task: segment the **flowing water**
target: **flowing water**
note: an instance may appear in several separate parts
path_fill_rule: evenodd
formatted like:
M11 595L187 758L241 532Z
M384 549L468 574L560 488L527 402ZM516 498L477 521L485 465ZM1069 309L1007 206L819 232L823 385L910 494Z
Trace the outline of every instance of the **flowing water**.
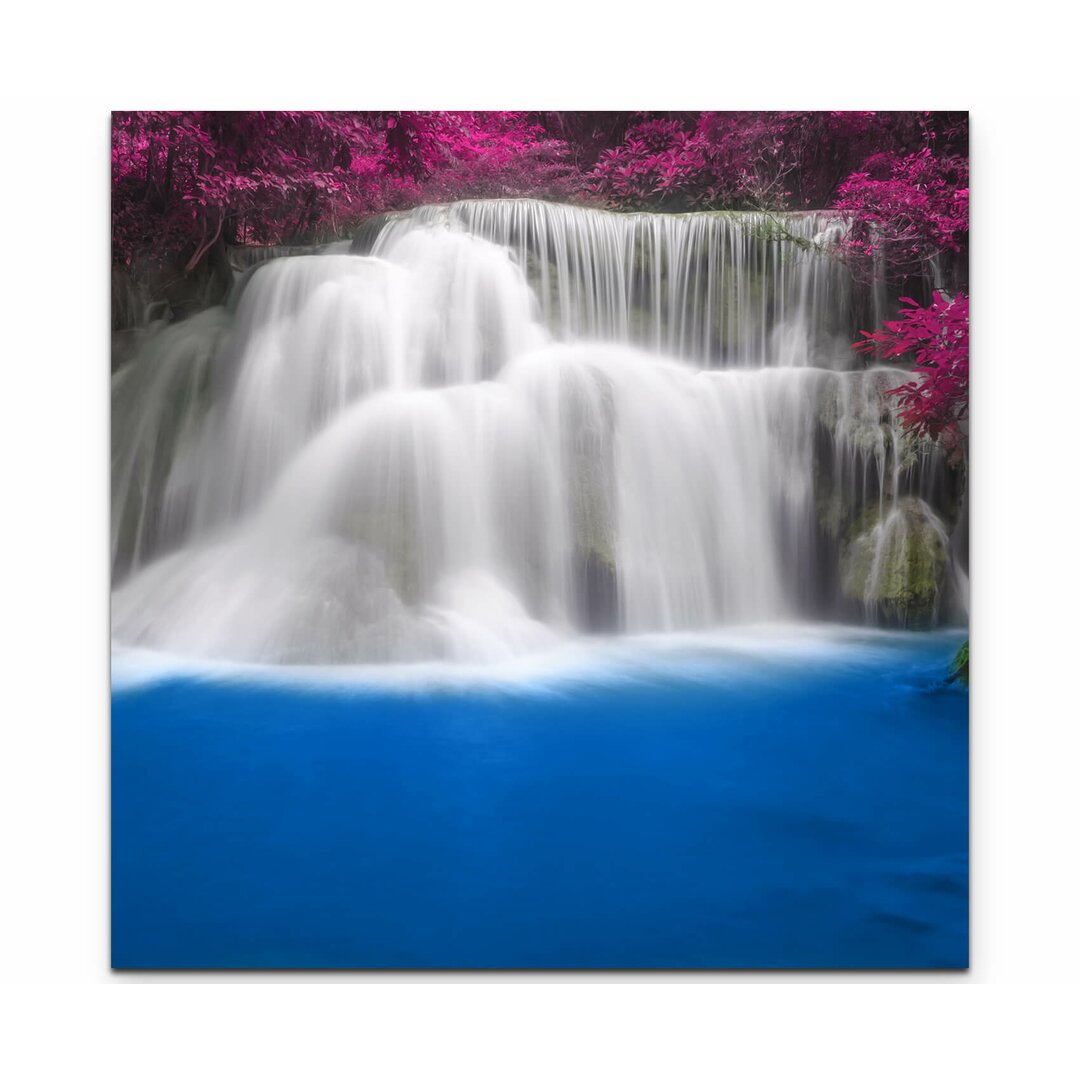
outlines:
M963 615L964 559L951 540L960 495L957 479L934 447L904 437L887 391L910 379L910 372L858 368L849 344L885 312L883 296L858 288L826 248L843 223L822 214L621 215L530 201L494 200L424 208L369 223L350 247L253 263L229 304L161 330L113 380L113 635L121 643L204 657L275 663L504 660L590 633L669 633L772 620L817 619L928 626Z

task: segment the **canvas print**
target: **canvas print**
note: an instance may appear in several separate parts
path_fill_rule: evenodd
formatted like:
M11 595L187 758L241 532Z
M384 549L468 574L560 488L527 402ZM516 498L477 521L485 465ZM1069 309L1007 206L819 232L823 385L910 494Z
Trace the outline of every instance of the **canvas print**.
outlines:
M111 962L119 969L954 969L968 966L968 115L954 112L117 112L112 116L111 809Z

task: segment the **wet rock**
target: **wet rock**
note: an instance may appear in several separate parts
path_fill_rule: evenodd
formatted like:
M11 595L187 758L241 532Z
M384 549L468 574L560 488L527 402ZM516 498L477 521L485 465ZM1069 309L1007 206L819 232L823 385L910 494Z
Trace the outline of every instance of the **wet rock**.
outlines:
M855 536L841 549L841 586L845 598L865 604L868 616L878 622L915 628L929 627L937 622L949 562L948 537L943 525L924 502L913 497L904 497L882 517L870 513L873 523Z

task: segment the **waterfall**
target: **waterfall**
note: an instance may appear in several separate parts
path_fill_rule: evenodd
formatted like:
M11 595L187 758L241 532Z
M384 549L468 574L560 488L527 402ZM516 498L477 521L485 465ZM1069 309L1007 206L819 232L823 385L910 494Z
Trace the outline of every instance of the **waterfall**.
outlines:
M389 218L375 236L364 230L354 243L354 251L394 257L404 239L414 235L418 224L463 231L509 250L531 280L545 323L561 338L638 343L710 367L782 365L850 366L850 328L855 290L846 268L821 253L843 225L834 215L818 212L784 214L721 212L676 215L612 213L528 200L488 200L424 207L409 214Z
M823 617L918 625L939 621L956 600L947 522L959 497L954 476L933 446L903 437L888 390L910 378L903 370L853 371L850 344L875 300L862 294L826 246L844 224L824 214L621 215L523 200L492 200L421 208L362 228L351 248L251 262L231 303L160 331L114 379L113 501L114 635L118 641L197 655L258 661L348 663L426 659L495 660L587 632L649 633L708 629L724 623Z

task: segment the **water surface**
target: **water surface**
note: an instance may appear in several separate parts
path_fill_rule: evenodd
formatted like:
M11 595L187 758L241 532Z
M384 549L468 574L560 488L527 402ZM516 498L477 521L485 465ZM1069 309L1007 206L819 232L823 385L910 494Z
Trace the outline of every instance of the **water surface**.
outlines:
M942 680L961 635L790 628L699 638L597 644L510 668L413 667L317 670L182 666L166 658L121 653L113 666L113 964L121 968L523 968L963 967L967 965L967 692Z

